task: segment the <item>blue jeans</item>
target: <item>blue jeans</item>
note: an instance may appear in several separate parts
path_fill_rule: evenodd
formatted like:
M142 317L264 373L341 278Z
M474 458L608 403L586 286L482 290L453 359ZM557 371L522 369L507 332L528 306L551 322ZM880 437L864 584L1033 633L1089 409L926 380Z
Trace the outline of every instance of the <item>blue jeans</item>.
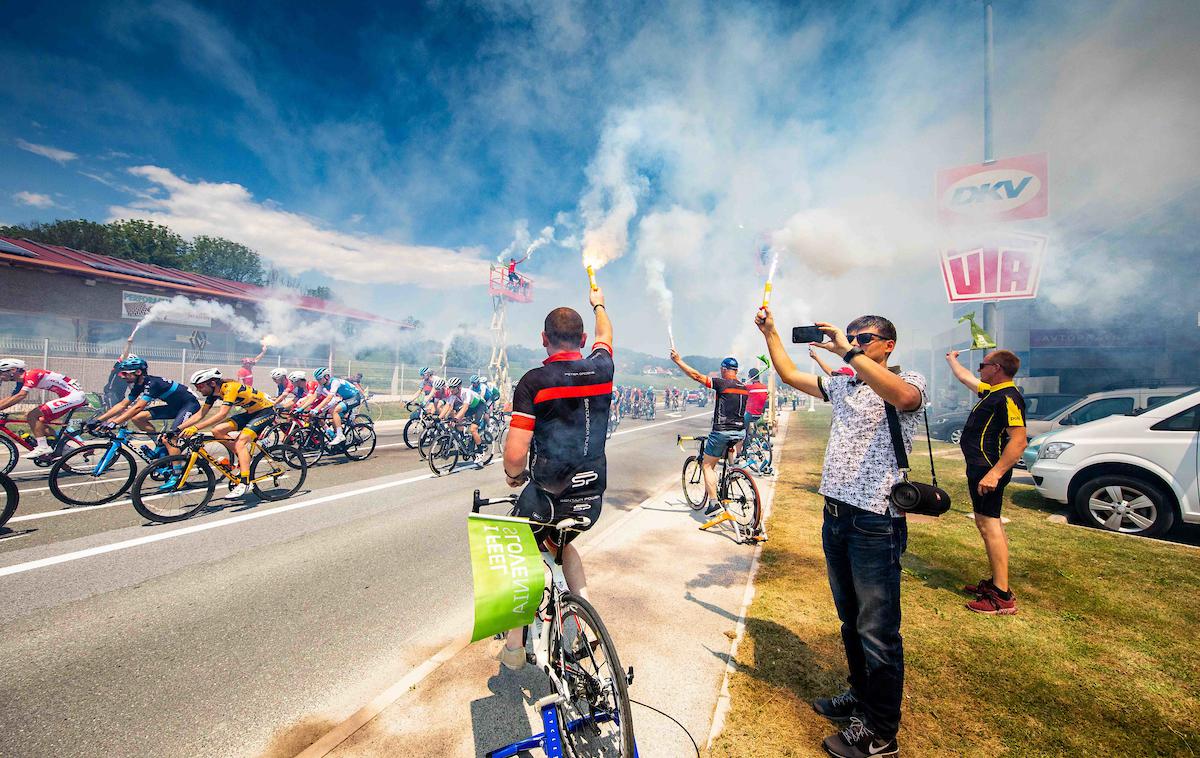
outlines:
M907 546L907 525L905 519L875 514L826 498L822 539L829 582L838 616L842 623L841 631L848 664L850 689L861 703L867 725L881 738L890 739L896 735L900 723L904 671L900 597L901 557Z

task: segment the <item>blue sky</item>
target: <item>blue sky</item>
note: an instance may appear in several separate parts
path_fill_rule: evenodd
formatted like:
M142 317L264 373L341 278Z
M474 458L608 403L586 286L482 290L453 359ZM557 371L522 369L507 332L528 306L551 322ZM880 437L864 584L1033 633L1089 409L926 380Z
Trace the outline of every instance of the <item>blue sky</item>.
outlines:
M508 246L523 223L531 238L551 225L555 242L539 250L527 269L545 285L537 305L514 310L515 330L531 331L551 304L581 304L578 245L598 218L623 231L615 262L601 273L621 314L640 326L657 318L656 295L644 287L646 261L662 261L674 298L676 333L694 353L746 348L746 317L715 328L704 319L747 309L762 286L750 260L757 236L790 225L813 229L821 249L798 249L783 260L781 288L793 317L847 319L866 309L908 315L914 335L937 331L928 321L948 317L924 220L935 169L980 159L980 6L976 2L591 4L522 0L411 3L383 9L372 3L192 3L179 1L29 4L6 9L11 38L0 51L0 181L0 222L137 215L161 220L187 234L225 232L313 282L330 283L351 303L439 324L485 326L489 305L480 284L484 263ZM1175 121L1195 115L1178 101L1194 79L1161 76L1195 60L1186 43L1199 27L1194 3L1086 3L1070 8L997 0L997 135L1001 155L1049 151L1058 191L1053 235L1065 242L1093 231L1112 210L1070 177L1088 174L1094 187L1132 165L1157 169L1157 187L1121 185L1133 210L1186 187L1192 172L1173 171L1167 152L1194 157ZM1084 166L1082 151L1120 150L1122 129L1146 106L1140 80L1157 82L1173 117L1110 173ZM1100 96L1114 102L1118 123L1105 127L1071 122ZM891 302L886 294L897 281L907 283L927 307ZM629 344L662 351L658 330L637 329ZM1089 80L1092 56L1104 58L1105 79ZM1147 29L1134 41L1126 28L1134 16Z

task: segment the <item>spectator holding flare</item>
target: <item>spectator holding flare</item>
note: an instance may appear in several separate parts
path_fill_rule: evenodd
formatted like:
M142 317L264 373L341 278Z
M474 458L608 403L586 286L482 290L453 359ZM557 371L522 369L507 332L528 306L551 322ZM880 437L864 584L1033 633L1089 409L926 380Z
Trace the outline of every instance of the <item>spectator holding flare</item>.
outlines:
M829 582L838 616L849 669L849 691L812 702L815 711L835 722L849 722L847 728L823 741L825 751L836 758L873 758L896 755L903 694L904 658L900 624L900 557L908 545L905 515L890 504L890 490L902 478L887 423L886 405L893 405L898 412L904 447L910 450L924 402L925 378L918 373L887 366L898 336L894 324L884 317L869 315L853 319L844 332L828 322L815 324L830 339L812 345L836 354L857 373L853 376L821 376L799 371L786 352L768 307L763 307L755 320L766 341L775 370L786 384L832 404L832 420L819 491L825 499L822 539Z
M267 347L264 342L259 354L254 357L246 357L242 359L242 365L237 371L237 378L239 382L247 387L253 387L254 378L253 375L253 369L258 362L264 357Z
M706 513L719 506L718 499L716 465L721 458L738 451L745 438L747 400L749 394L746 386L738 380L738 363L735 357L726 357L721 364L720 376L714 378L706 376L684 362L678 352L673 348L670 353L671 360L690 378L716 392L712 429L705 442L701 469L706 489L706 502L702 507Z
M960 442L966 464L967 483L973 506L975 522L983 541L991 570L991 577L964 588L966 592L979 596L966 607L975 612L991 615L1013 615L1017 612L1015 599L1008 582L1008 544L1001 517L1004 489L1011 479L1012 469L1026 448L1025 401L1012 381L1020 367L1020 359L1008 350L995 350L985 356L979 367L980 376L976 376L958 362L959 351L947 352L946 359L954 376L980 398L965 422Z

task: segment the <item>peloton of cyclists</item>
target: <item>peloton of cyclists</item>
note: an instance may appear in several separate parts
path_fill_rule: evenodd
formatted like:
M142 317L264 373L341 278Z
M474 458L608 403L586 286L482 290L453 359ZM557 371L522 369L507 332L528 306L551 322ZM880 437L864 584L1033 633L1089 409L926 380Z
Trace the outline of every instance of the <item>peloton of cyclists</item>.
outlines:
M8 397L0 400L0 412L25 400L31 390L40 390L56 396L26 413L26 419L32 430L35 441L34 448L24 453L23 457L36 458L54 451L47 441L47 436L51 422L84 405L86 401L86 395L77 383L69 377L59 373L43 369L28 369L24 361L20 359L0 359L0 381L15 381L18 386L17 391Z

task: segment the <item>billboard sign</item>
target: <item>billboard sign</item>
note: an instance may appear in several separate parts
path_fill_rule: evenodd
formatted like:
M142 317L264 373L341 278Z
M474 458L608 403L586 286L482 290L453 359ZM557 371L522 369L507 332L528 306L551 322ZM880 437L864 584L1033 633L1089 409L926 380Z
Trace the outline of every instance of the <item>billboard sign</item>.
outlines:
M150 294L130 291L122 291L122 318L139 320L146 316L151 306L159 302L172 300L172 298ZM209 327L213 326L211 318L196 316L182 316L166 314L160 320L169 324Z
M941 254L941 266L948 298L951 303L978 301L1029 299L1036 297L1043 257L1047 241L1045 236L1019 232L995 233L994 238L983 244L957 245L944 249Z
M1046 154L1042 153L998 160L988 164L972 164L938 171L936 183L936 203L939 222L948 225L967 223L989 223L1046 217L1048 210L1048 171Z

